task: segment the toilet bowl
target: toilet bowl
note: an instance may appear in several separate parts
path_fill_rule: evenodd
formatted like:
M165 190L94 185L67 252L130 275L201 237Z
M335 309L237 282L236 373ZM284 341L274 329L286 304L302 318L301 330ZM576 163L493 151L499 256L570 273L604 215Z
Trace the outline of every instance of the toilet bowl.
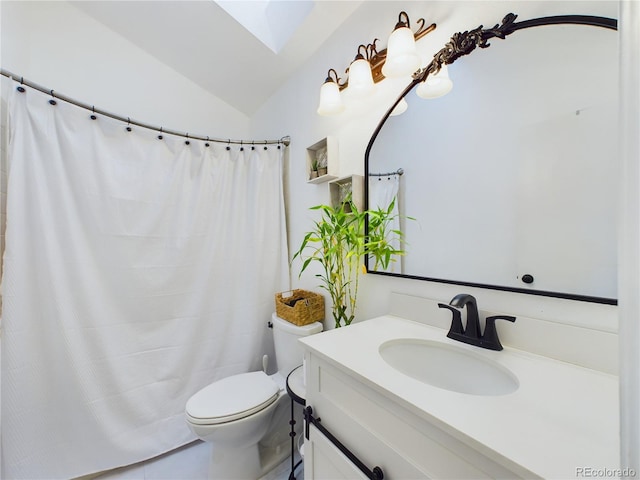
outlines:
M290 425L288 421L290 413L289 401L285 386L286 374L302 363L303 352L297 341L301 337L320 332L323 325L318 322L304 326L296 326L272 314L276 362L279 371L271 376L261 371L238 374L214 382L193 395L187 402L185 409L187 425L198 438L211 444L210 479L257 479L276 466L290 454Z

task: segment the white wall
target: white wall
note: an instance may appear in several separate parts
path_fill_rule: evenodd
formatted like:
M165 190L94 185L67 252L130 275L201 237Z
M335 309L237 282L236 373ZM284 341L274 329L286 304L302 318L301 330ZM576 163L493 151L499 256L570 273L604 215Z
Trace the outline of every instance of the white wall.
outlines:
M544 16L577 13L617 17L617 4L613 2L431 2L417 1L400 4L391 0L365 3L341 26L312 59L273 96L252 119L252 136L263 137L285 133L292 137L287 165L288 211L290 252L297 249L314 216L307 208L328 201L327 184L313 185L306 183L305 149L327 135L334 135L338 140L340 175L364 172L364 152L369 139L379 120L397 94L408 81L400 85L387 80L379 84L376 101L364 106L350 108L338 117L321 117L316 114L319 88L330 67L342 72L353 58L358 45L380 37L379 47L384 48L389 34L395 23L400 9L405 8L413 23L422 16L428 23L437 22L437 30L417 42L425 62L446 43L454 32L468 30L481 25L492 26L500 22L505 14L513 12L519 15L519 20ZM462 290L475 295L481 308L555 322L584 326L605 332L617 332L617 308L608 306L550 298L371 275L365 275L361 282L358 319L365 319L388 312L390 308L390 292L398 292L447 301ZM294 263L292 269L292 286L317 290L317 281L312 270L298 279L299 263ZM331 321L326 321L326 327L331 328Z
M2 11L2 68L43 86L100 109L168 129L221 138L246 138L249 127L248 117L206 91L92 18L68 2L60 1L28 2L3 0L0 4Z

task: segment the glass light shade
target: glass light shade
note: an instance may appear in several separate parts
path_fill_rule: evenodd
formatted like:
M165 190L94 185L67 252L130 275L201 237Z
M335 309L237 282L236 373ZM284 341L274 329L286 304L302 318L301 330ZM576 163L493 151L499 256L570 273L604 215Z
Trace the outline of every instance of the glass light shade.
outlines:
M416 90L416 94L420 97L426 99L432 99L440 97L450 92L453 86L452 82L449 77L447 65L443 64L439 72L435 75L428 76L427 79L419 84Z
M399 115L403 113L407 110L408 106L408 104L404 98L401 99L401 100L392 111L389 116L395 116Z
M386 59L382 69L384 76L388 78L394 78L406 76L413 74L420 66L420 57L417 52L414 35L412 31L407 27L401 27L395 29L389 38Z
M337 114L343 111L345 107L344 106L339 88L336 82L329 80L324 83L321 88L319 105L317 111L318 115L327 116Z
M347 90L352 98L364 98L372 94L374 90L374 84L370 64L365 58L359 58L352 62L349 68L349 77Z

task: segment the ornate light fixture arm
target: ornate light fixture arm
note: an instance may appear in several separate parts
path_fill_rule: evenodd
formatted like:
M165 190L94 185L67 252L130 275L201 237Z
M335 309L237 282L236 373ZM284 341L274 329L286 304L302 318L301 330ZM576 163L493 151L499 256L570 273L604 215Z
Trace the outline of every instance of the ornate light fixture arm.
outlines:
M345 88L347 84L347 81L343 81L338 75L335 69L332 68L328 70L327 76L327 80L331 80L335 82L338 86L341 89Z

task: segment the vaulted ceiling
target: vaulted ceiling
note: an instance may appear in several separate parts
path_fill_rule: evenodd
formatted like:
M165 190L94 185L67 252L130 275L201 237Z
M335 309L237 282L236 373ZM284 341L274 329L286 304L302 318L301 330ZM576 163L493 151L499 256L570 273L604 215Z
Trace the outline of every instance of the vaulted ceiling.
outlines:
M72 1L73 5L233 107L247 115L253 114L280 85L313 54L335 30L364 1L307 1L312 7L307 15L297 15L291 10L287 19L301 21L288 40L280 40L277 53L251 33L213 0L125 1L101 1ZM272 9L272 15L287 15L287 3L292 10L294 2L274 1L276 8ZM233 3L244 3L250 8L262 8L263 1L237 0Z

